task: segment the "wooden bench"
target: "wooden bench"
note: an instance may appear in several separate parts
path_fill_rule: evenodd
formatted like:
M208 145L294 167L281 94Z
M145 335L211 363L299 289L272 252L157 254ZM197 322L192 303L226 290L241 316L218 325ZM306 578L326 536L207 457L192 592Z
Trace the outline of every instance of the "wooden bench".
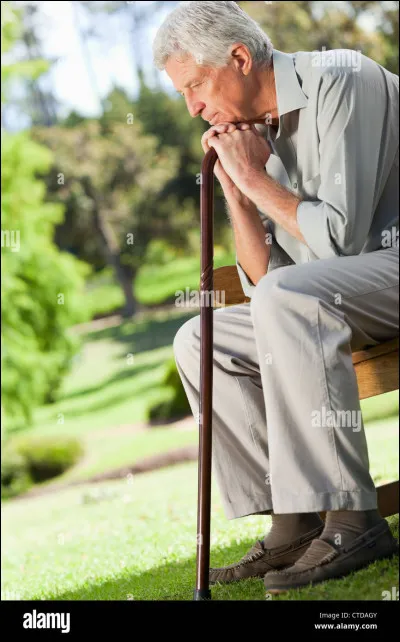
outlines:
M399 389L399 340L395 339L364 350L353 353L353 361L358 383L360 400ZM213 288L215 292L224 293L224 303L216 303L215 307L221 307L249 302L249 298L244 295L236 266L226 266L214 270L213 275L214 279ZM383 518L399 513L399 480L376 487L377 489L379 510Z

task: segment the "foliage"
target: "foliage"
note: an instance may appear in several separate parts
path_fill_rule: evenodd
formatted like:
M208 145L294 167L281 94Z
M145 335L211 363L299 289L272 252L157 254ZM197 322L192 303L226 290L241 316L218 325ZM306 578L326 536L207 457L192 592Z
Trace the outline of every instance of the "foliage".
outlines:
M34 177L37 170L45 171L49 167L50 153L31 141L25 133L16 135L3 135L2 205L2 239L3 269L2 292L2 367L3 371L2 384L3 406L6 417L21 414L28 423L31 419L33 406L54 399L64 375L67 371L76 348L76 342L68 333L68 328L74 323L84 318L81 296L86 268L70 255L60 253L52 241L54 224L62 218L62 209L59 205L43 203L45 192L44 184Z
M398 2L393 3L369 1L325 2L302 1L298 2L262 2L244 1L239 3L245 11L260 24L271 39L276 49L291 52L341 48L359 50L365 55L375 60L398 75ZM368 18L376 27L374 31L365 30L365 23Z
M60 205L45 203L45 184L36 177L37 172L47 173L51 163L51 155L48 150L33 142L26 131L12 135L3 131L2 150L2 197L1 206L2 228L1 232L3 268L1 313L2 317L1 341L2 347L2 413L7 426L8 420L18 418L25 424L31 422L33 407L54 399L69 366L77 344L67 332L71 324L84 319L81 294L88 269L71 256L60 252L53 242L54 225L62 220L63 210ZM19 31L18 13L9 10L7 5L4 19L5 35L2 51L9 49ZM2 62L2 78L9 80L15 77L15 66ZM27 77L33 72L29 66L25 66L22 73Z
M51 479L62 474L79 460L83 453L83 449L81 444L77 439L61 437L33 438L28 436L10 439L2 452L1 475L2 497L12 497L28 489L32 484Z
M87 120L73 127L39 128L33 131L35 138L53 151L54 163L46 178L48 194L56 202L63 203L66 208L65 225L58 229L57 240L59 244L89 261L98 268L103 267L105 262L101 238L95 234L95 218L100 212L115 238L115 245L121 254L122 263L134 273L140 268L148 245L153 238L180 235L181 229L191 216L190 208L185 210L179 209L173 197L168 200L161 199L160 194L165 184L177 171L177 155L171 148L158 151L155 137L144 135L138 122L127 123L125 118L125 122L108 123L105 129L100 122Z
M137 98L132 102L123 89L115 87L104 100L105 109L97 128L87 119L72 111L56 130L34 130L38 139L51 147L56 155L55 169L47 182L50 198L63 200L67 207L65 223L57 229L56 241L60 247L75 253L99 269L105 264L99 236L93 233L92 203L85 196L82 186L82 170L75 162L76 151L81 145L76 138L86 131L85 142L87 153L94 161L85 164L86 173L107 205L106 217L115 233L123 262L135 270L143 265L148 246L154 240L165 239L171 248L189 253L192 249L190 240L194 225L199 227L200 167L203 154L200 139L206 127L202 121L191 118L182 99L176 99L162 91L152 90L142 83ZM215 201L215 238L218 243L220 229L227 227L225 210L219 198ZM118 171L113 174L112 159L116 149L120 155ZM64 172L66 181L63 191L57 183L57 175ZM129 231L135 235L135 244L130 246L126 244L126 235ZM145 185L139 177L141 173L146 178ZM102 158L107 158L108 166L104 167ZM72 181L75 185L72 198L71 189ZM99 147L104 149L98 154Z
M167 363L166 368L166 373L163 382L163 386L170 390L172 394L168 400L156 404L149 408L148 413L148 421L153 422L157 421L166 422L184 417L191 414L191 409L176 366L175 359L171 358Z
M1 458L1 495L2 499L10 498L18 495L26 491L33 483L31 478L28 472L26 459L15 449L8 445L2 449Z
M2 61L1 78L2 82L1 95L2 107L8 106L8 102L12 102L14 109L21 110L22 114L34 114L34 106L30 103L35 102L34 95L37 99L40 90L39 86L36 82L50 67L50 62L37 55L33 59L30 55L27 59L20 58L20 50L12 61L7 59L8 54L16 43L18 49L21 42L30 39L35 39L33 32L27 32L23 23L23 8L17 8L13 2L3 2L1 6L1 21L2 33L1 50L6 62ZM27 97L21 90L31 88ZM33 6L27 8L28 13L32 8L36 12L38 8ZM3 122L5 119L5 110L3 109Z
M53 436L51 437L33 438L29 437L21 438L16 438L16 451L26 460L29 473L34 483L42 482L62 474L79 460L83 453L83 448L81 444L77 439L70 437Z

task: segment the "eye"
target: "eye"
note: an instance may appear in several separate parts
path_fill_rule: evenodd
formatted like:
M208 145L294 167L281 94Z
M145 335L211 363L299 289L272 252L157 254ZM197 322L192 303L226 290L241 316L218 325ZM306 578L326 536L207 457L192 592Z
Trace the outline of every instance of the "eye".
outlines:
M192 90L203 84L204 81L199 81L189 86L188 89ZM183 97L185 97L185 92L181 91L183 92L177 92Z

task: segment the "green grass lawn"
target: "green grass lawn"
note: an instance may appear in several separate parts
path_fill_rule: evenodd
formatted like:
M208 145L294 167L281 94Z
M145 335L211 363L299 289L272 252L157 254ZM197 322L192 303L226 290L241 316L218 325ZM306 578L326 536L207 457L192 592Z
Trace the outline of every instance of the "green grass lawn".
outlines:
M177 308L174 312L168 311L153 312L142 316L142 320L127 321L118 326L108 327L88 333L84 339L84 344L72 370L66 380L58 402L41 408L35 413L35 425L31 432L37 434L51 434L56 431L70 435L82 435L86 432L139 422L145 420L147 408L153 403L167 398L168 392L162 386L166 362L173 354L172 346L173 338L179 327L197 312Z
M74 487L39 497L9 501L3 504L2 548L3 552L2 595L3 599L134 600L192 600L195 577L197 466L194 462L136 476L126 480ZM396 560L378 562L348 577L272 598L278 600L382 600L382 592L398 586L398 568ZM233 562L241 557L270 524L269 517L253 516L235 520L226 520L220 501L218 487L214 481L212 499L212 542L211 565L218 566ZM398 474L397 449L398 433L397 422L394 418L368 424L367 433L374 481L396 479ZM262 580L250 580L239 584L213 587L213 600L265 600ZM397 535L398 516L389 520Z
M53 481L46 482L45 485L88 479L93 475L107 470L132 464L142 458L197 442L197 430L194 418L192 430L182 430L171 427L153 427L138 432L138 423L146 421L148 408L154 403L167 399L171 392L163 385L166 363L173 355L172 345L174 336L181 325L199 311L178 309L142 314L140 320L124 322L120 325L89 332L84 338L82 350L65 382L58 401L54 404L36 410L34 426L16 435L25 434L35 437L61 435L77 437L83 442L85 453L80 463Z

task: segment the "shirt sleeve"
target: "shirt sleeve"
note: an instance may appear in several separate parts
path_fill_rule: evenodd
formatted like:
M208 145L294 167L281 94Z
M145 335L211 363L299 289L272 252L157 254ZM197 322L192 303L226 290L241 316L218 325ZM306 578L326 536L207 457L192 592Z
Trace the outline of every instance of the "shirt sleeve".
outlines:
M293 265L294 262L277 242L274 233L274 222L259 211L266 233L269 234L269 241L271 245L269 261L266 274L277 268L288 265ZM251 299L255 286L240 264L236 252L236 264L243 291L246 296Z
M359 254L366 242L375 207L375 186L378 170L382 132L386 108L385 93L375 75L379 73L378 68L372 69L368 66L362 77L355 70L325 71L321 79L317 105L317 124L320 143L320 183L317 193L317 200L299 202L297 210L297 221L301 232L308 246L317 258L330 258L336 256Z
M255 286L250 279L238 261L237 253L236 255L236 264L239 277L244 295L250 298L252 297L252 293L255 287Z

